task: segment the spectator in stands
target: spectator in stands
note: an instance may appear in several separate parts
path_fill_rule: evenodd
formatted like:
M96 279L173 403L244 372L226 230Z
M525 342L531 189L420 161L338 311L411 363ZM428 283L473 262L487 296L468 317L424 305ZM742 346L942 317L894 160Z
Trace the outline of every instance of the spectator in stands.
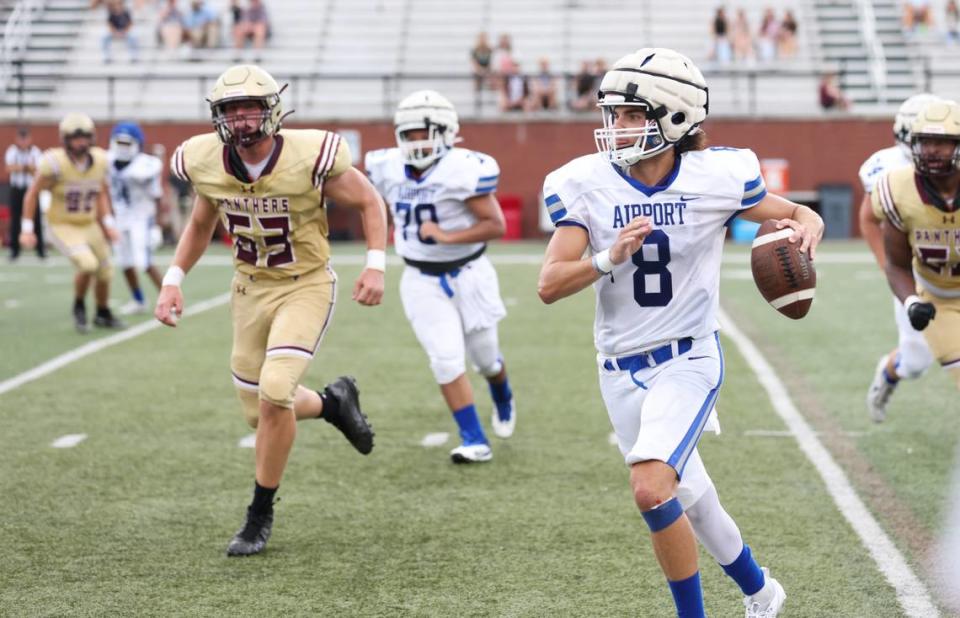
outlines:
M711 59L722 65L728 64L732 57L732 47L728 35L729 27L724 7L721 6L717 8L712 24L713 42L713 48L711 54Z
M758 35L758 43L759 59L763 62L769 62L775 59L776 55L776 48L780 25L777 20L772 8L767 7L764 11Z
M511 38L509 34L501 34L496 48L493 52L491 61L492 71L495 76L502 76L508 73L516 63L513 55Z
M491 73L491 63L493 51L488 42L487 36L485 32L480 32L477 37L476 42L470 53L470 58L473 72L475 79L475 89L479 91L490 77Z
M739 8L732 28L732 39L733 53L736 60L740 62L752 63L755 59L754 45L750 28L746 13L743 8Z
M822 110L839 110L844 111L848 110L850 105L849 101L842 91L838 83L838 76L834 71L823 75L820 81L819 88L819 99Z
M249 0L249 7L242 11L240 21L234 26L234 45L236 50L243 50L248 40L252 42L255 52L255 62L260 62L260 54L270 33L270 25L266 9L261 0Z
M159 14L157 36L164 49L169 50L177 50L184 41L184 28L185 20L183 15L177 6L177 0L167 0L167 2L161 10Z
M220 21L218 13L204 0L191 0L191 7L185 18L185 24L189 41L194 49L219 47L220 33Z
M929 0L907 0L904 5L903 22L903 27L906 34L911 35L915 33L918 26L924 30L928 28L932 25L932 13Z
M960 42L960 9L956 0L948 0L945 6L945 16L946 38L948 43L955 43Z
M18 260L20 249L19 238L21 231L21 223L23 208L23 200L27 190L31 185L42 155L41 151L33 143L28 127L21 127L17 130L14 143L9 146L6 152L4 161L9 180L10 194L10 261ZM40 208L36 208L34 215L34 229L37 239L36 249L38 257L42 259L46 257L42 229Z
M778 37L778 52L779 58L784 59L795 57L797 46L796 41L796 37L798 26L796 19L792 10L787 9L779 28Z
M595 89L596 77L589 61L583 61L580 70L574 77L574 95L570 103L570 107L576 111L592 111L596 104L596 87Z
M539 59L539 73L533 78L531 88L531 99L530 108L533 110L552 110L557 108L557 81L550 67L549 61L545 56Z
M108 31L101 40L105 63L110 63L112 59L110 50L113 39L121 39L125 41L130 55L131 62L136 62L138 58L138 43L132 32L132 18L130 12L125 6L123 0L107 0L106 6L108 13L107 19Z
M522 73L519 63L513 62L501 76L501 86L499 100L500 111L526 111L530 109L531 92L528 77Z

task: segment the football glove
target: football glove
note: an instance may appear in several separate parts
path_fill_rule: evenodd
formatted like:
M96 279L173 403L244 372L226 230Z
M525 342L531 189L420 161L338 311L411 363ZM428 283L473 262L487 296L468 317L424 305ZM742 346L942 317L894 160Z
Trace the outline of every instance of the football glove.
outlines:
M924 330L936 314L936 308L932 303L920 301L916 296L912 296L906 300L908 317L913 328L918 331Z

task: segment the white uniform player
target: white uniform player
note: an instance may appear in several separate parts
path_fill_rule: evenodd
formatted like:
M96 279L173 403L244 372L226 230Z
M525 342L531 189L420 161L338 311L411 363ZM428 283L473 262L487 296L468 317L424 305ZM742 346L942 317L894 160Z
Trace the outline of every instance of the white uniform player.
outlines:
M822 233L822 220L809 209L767 193L756 156L750 149L706 148L699 126L707 114L707 90L702 74L689 59L669 49L644 48L619 60L603 78L599 93L605 128L594 131L599 153L580 157L548 175L544 184L545 204L557 229L549 245L539 284L539 295L548 304L593 285L597 299L594 335L598 356L600 390L621 452L629 466L634 499L645 520L680 616L704 616L694 534L745 594L746 616L776 616L787 598L781 585L759 566L730 516L725 512L697 450L698 439L706 428L723 380L724 368L718 333L719 276L726 225L738 214L756 222L771 218L794 230L791 240L812 253Z
M910 143L910 127L918 114L927 103L940 99L936 96L929 94L917 94L907 99L898 110L893 127L896 145L877 151L869 157L860 168L859 175L865 193L859 215L861 229L882 271L886 262L880 229L880 221L876 217L871 206L871 195L877 182L889 171L913 165ZM914 379L919 377L933 364L934 358L922 333L912 327L903 304L894 296L893 300L894 314L898 332L898 345L896 349L880 358L866 397L867 408L874 422L882 422L886 416L886 407L899 379Z
M145 300L139 284L138 273L145 271L159 290L161 277L152 260L152 240L158 201L164 196L161 181L163 166L162 160L143 152L145 139L141 128L131 121L116 124L111 133L108 155L108 171L109 185L120 238L114 249L118 263L125 275L133 297L132 301L120 309L120 314L141 313L146 310Z
M400 104L395 119L398 147L368 152L364 163L368 176L389 204L394 222L394 242L397 252L407 264L399 286L405 313L429 358L431 370L459 427L463 443L450 453L456 463L489 461L493 455L476 413L472 392L465 374L465 354L489 383L494 405L491 424L498 437L510 437L515 427L516 413L498 342L497 323L507 314L500 296L496 272L484 253L486 241L503 235L503 218L494 195L499 177L499 167L491 156L453 146L457 139L458 122L454 107L435 91L419 91L406 98Z

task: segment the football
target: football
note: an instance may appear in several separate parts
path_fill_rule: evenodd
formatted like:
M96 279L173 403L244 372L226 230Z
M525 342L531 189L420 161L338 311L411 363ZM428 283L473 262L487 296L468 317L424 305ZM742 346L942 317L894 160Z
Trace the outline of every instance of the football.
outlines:
M777 229L777 220L770 219L764 222L759 229L752 245L751 258L751 267L754 280L764 299L780 313L792 319L800 319L808 313L814 298L816 282L816 272L807 254L799 252L799 243L790 243L788 239L794 231L790 228Z

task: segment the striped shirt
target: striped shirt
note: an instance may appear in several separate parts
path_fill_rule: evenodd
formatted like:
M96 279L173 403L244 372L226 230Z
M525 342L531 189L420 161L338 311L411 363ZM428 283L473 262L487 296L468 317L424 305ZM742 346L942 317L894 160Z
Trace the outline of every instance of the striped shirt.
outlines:
M38 166L42 153L38 147L32 146L25 150L18 148L15 144L9 146L5 155L5 163L7 167L14 166L32 165L34 169ZM28 188L33 181L33 174L29 172L19 171L20 172L11 171L9 181L10 186L15 188L24 189Z

